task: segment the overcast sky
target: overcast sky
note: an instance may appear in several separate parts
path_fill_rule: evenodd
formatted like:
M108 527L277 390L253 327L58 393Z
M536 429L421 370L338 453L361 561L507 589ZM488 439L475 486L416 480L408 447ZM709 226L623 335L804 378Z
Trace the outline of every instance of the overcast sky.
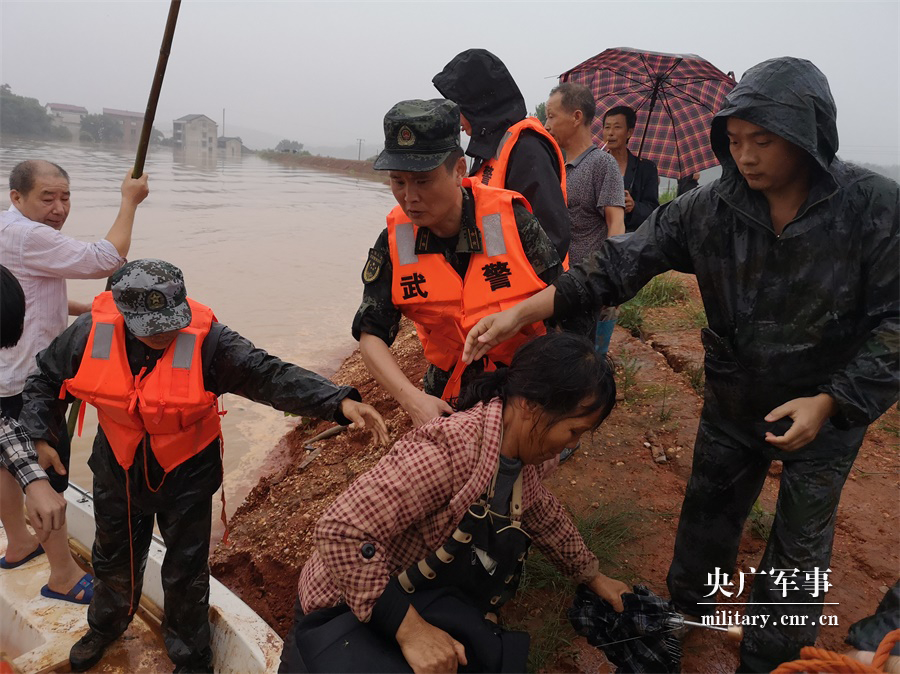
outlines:
M311 146L353 145L361 137L372 150L382 142L381 117L397 100L438 96L430 81L457 52L474 46L489 49L504 61L519 84L530 110L545 99L559 74L609 47L624 46L656 51L697 54L739 77L753 64L775 56L791 55L810 59L827 75L837 102L842 157L885 164L899 164L900 2L886 2L637 2L462 2L300 2L183 0L155 125L171 136L171 120L188 113L203 113L222 123L222 108L226 109L226 134L242 133L250 147L270 146L285 136ZM53 2L0 0L2 58L0 79L16 93L48 102L75 104L97 113L104 107L144 111L168 11L168 1Z

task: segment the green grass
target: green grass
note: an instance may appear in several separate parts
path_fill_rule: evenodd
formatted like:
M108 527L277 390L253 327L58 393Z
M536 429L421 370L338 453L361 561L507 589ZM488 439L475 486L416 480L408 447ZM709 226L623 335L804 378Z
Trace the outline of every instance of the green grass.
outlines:
M748 518L751 534L767 542L771 533L772 524L774 519L774 514L765 510L758 499L754 503Z
M629 302L619 306L618 311L617 324L631 333L635 337L641 337L644 320L644 313L643 308L635 304Z
M617 388L621 393L623 400L627 403L638 397L635 393L635 388L637 384L637 377L638 373L642 367L637 358L628 353L623 353L619 363L617 363L616 371L617 377Z
M566 618L566 611L570 606L575 590L575 584L564 576L540 553L535 551L529 557L526 563L519 591L520 600L525 599L529 593L544 592L540 597L542 623L539 627L530 629L531 639L528 668L528 672L536 672L550 665L556 657L570 645L574 633ZM587 546L598 558L602 569L616 569L620 545L633 538L633 526L638 513L631 511L611 511L604 504L587 516L574 518L575 523ZM510 629L524 629L524 625L510 625Z
M702 397L703 397L705 390L705 369L702 363L699 365L690 365L685 368L684 372L687 374L689 383L696 393Z
M619 315L617 322L620 326L630 331L633 336L641 338L644 322L644 309L671 306L689 298L689 294L685 285L680 279L669 274L661 274L652 279L630 300L619 307Z
M682 280L670 274L660 274L649 281L630 302L645 308L653 308L669 306L688 299L689 295L687 288Z
M670 186L659 195L659 204L661 205L667 203L672 200L677 196L677 185L673 186Z
M662 391L662 398L660 408L657 416L659 421L663 424L665 424L672 418L673 412L671 404L668 404L669 388L669 377L670 369L665 369L665 378Z
M703 305L692 301L690 301L684 305L683 310L685 321L688 327L699 328L703 328L708 327L708 320Z
M876 427L888 433L897 437L900 437L900 419L894 411L888 410L875 424ZM900 409L900 403L898 403L897 408Z

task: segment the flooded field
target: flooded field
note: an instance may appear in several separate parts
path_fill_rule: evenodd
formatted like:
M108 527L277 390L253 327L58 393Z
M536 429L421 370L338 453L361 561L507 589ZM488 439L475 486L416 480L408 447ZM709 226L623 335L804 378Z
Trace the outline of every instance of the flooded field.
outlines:
M129 260L148 256L166 259L184 270L189 295L213 308L219 320L277 356L329 376L355 346L349 329L362 292L360 271L394 201L388 189L382 184L307 169L284 167L251 155L235 160L213 160L180 156L170 148L151 149L145 170L150 176L151 193L138 212ZM63 232L82 240L102 238L114 220L119 205L119 184L134 160L133 154L76 145L53 145L29 142L0 146L0 170L5 180L11 168L22 159L41 158L59 163L71 176L72 208ZM228 394L224 402L226 494L231 513L256 481L267 452L294 422L279 412ZM84 437L76 439L71 471L73 481L90 489L91 476L86 464L96 417L87 416ZM104 281L69 281L69 298L86 301L104 289ZM10 203L5 188L0 205L4 210Z

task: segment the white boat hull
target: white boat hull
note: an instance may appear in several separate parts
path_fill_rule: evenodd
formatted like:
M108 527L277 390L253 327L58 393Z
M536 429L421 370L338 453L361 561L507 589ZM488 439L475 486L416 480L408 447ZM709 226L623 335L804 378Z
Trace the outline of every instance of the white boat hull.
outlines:
M28 674L51 671L67 664L69 648L87 630L86 606L41 597L40 590L50 573L46 557L42 555L15 570L0 570L0 646L15 669ZM277 671L283 641L256 613L216 579L210 578L210 618L215 672L251 674ZM142 607L129 629L110 651L95 671L164 671L172 668L153 623L162 616L158 607L163 606L161 567L165 552L162 542L154 535L144 576ZM89 551L93 543L95 529L92 498L73 484L66 492L68 532L74 548ZM6 547L5 532L0 531L2 549Z

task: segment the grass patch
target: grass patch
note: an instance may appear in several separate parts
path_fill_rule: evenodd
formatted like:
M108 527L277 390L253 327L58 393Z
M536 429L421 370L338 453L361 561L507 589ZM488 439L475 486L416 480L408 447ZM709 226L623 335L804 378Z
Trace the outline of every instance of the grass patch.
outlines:
M669 202L673 200L677 195L677 185L675 186L671 186L659 194L659 204L661 205Z
M771 530L774 519L774 514L765 510L758 499L754 503L748 518L751 534L767 542L771 533Z
M617 389L621 392L624 402L630 402L639 397L635 393L638 373L642 367L637 358L625 352L616 368L617 380Z
M531 639L528 668L528 672L537 672L552 664L564 649L570 646L574 633L566 617L566 611L570 606L575 590L575 584L564 576L540 553L535 551L529 557L525 565L517 601L527 601L527 595L540 592L541 626L530 629ZM616 568L618 553L621 544L633 538L633 525L638 513L631 511L610 512L604 504L587 516L574 518L575 523L588 548L597 556L602 570ZM526 629L524 624L511 624L510 629Z
M705 392L705 369L702 363L699 365L690 365L685 368L684 371L688 378L689 384L698 395L703 397Z
M619 307L619 316L617 321L620 326L630 331L633 336L641 337L644 320L644 309L670 306L689 299L689 292L682 280L668 273L659 275L650 280L633 298Z
M654 277L644 286L630 302L634 302L640 306L650 308L670 306L689 298L688 290L682 280L675 276L667 273Z
M703 305L693 301L689 301L682 309L687 327L700 328L704 328L708 327L708 320Z
M875 424L876 428L884 431L896 437L900 438L900 415L897 414L897 410L900 409L900 403L892 410L888 410Z
M630 332L632 336L640 338L642 335L642 330L644 322L644 312L642 307L629 302L618 307L617 324Z

